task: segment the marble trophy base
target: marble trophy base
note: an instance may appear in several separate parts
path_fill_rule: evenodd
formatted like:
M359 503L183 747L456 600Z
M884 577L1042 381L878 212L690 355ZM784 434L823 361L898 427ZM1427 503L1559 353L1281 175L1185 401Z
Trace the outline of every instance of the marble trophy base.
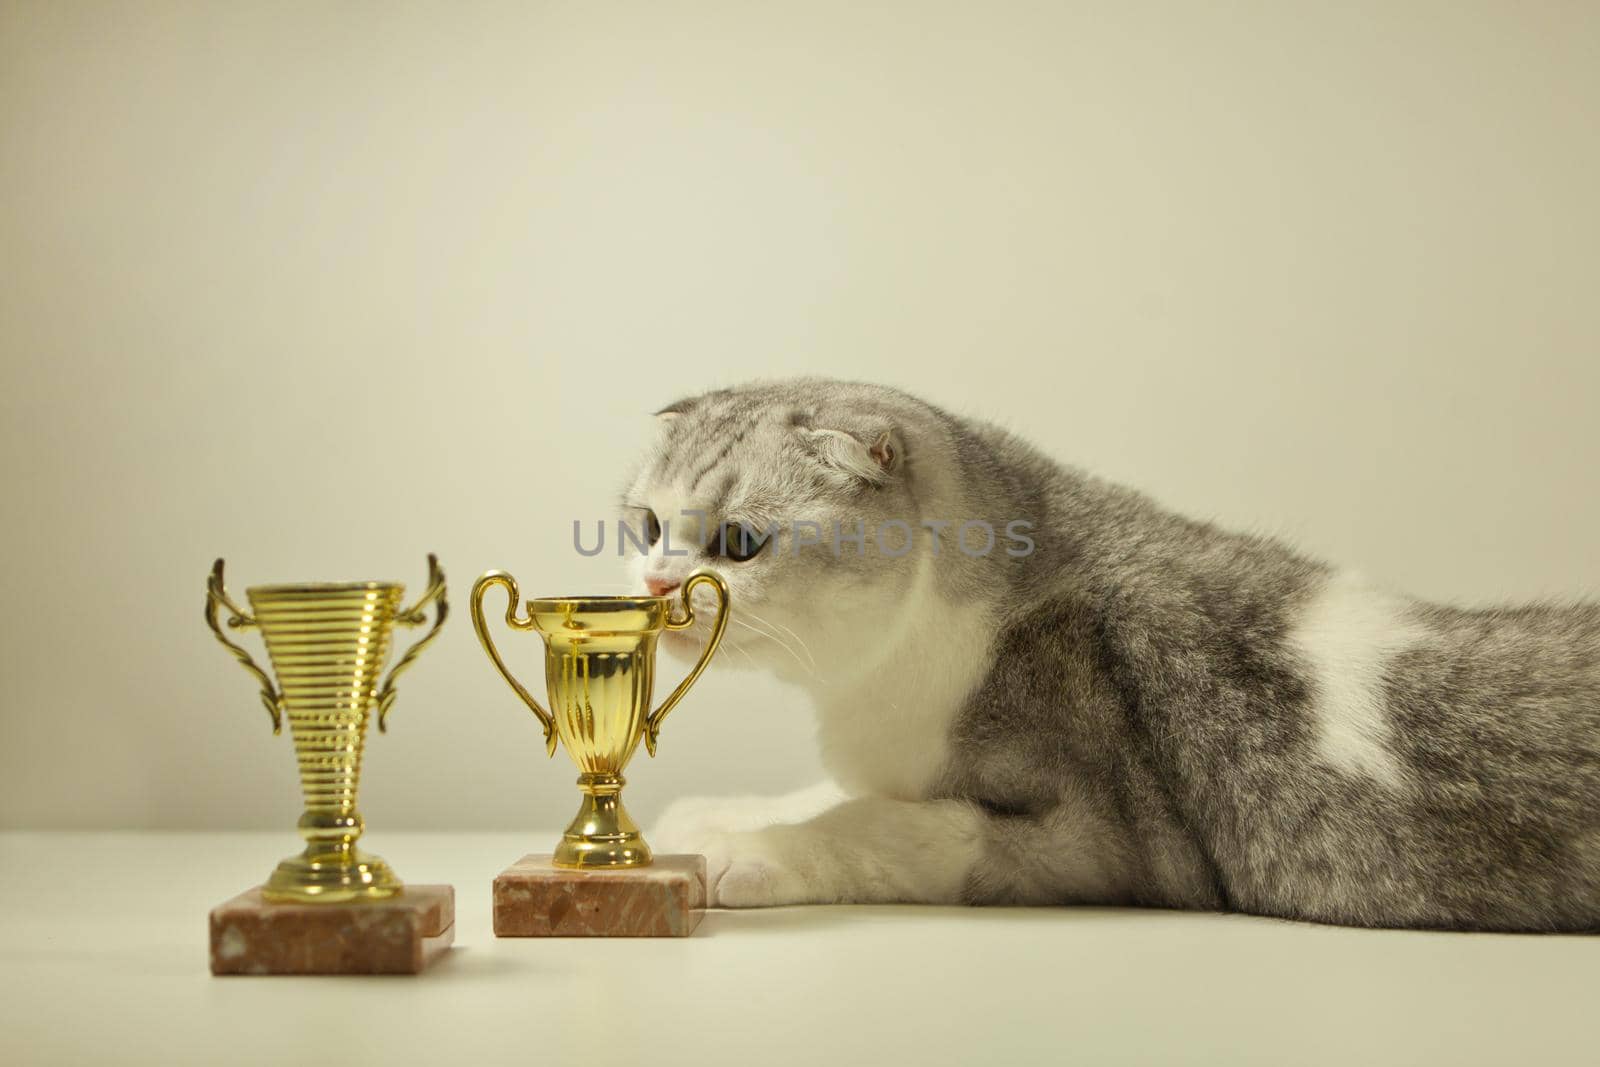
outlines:
M606 870L576 870L553 867L550 854L527 855L500 874L493 882L493 924L496 937L586 936L687 936L699 925L704 913L706 894L706 865L702 855L657 855L649 866Z
M379 900L338 903L277 903L265 901L258 886L213 909L209 915L211 972L216 975L417 974L449 949L454 937L454 892L449 885L406 885L398 895Z

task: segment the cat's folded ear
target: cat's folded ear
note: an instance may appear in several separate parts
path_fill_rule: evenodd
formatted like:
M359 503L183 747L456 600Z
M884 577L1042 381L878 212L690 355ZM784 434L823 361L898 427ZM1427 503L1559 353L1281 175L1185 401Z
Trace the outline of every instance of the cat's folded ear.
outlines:
M803 429L822 463L873 485L885 485L904 463L904 443L895 427L885 426L852 432L836 429Z
M655 417L662 422L669 422L688 412L694 404L696 398L691 397L678 400L655 412Z

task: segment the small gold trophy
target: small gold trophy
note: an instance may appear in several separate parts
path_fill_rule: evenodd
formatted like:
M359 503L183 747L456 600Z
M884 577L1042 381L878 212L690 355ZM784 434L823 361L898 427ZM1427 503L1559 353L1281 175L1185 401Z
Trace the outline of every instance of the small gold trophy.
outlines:
M622 772L641 740L653 757L662 723L701 674L719 645L728 621L729 596L725 581L713 571L703 569L692 572L678 593L683 615L673 618L671 601L664 597L568 597L528 599L521 619L517 614L520 596L516 580L502 571L489 571L476 581L469 601L474 627L487 655L512 689L542 723L549 756L561 741L580 771L581 807L551 856L529 856L501 876L495 883L495 930L501 936L544 934L685 934L694 928L704 904L704 859L698 856L664 857L654 869L652 853L621 801ZM657 639L666 630L686 630L696 623L692 595L699 586L711 586L719 602L706 644L695 666L657 709L651 708ZM510 595L505 618L512 630L537 632L545 642L545 678L550 706L548 711L509 671L490 636L483 609L484 594L499 585ZM646 867L631 879L618 876Z
M222 558L216 561L207 583L205 619L212 632L257 681L276 735L286 714L296 750L305 809L298 825L306 849L280 862L263 886L234 899L211 913L213 973L343 973L414 972L447 944L453 917L453 893L449 886L419 886L402 896L402 884L387 863L355 846L365 826L356 804L369 711L376 705L380 731L395 698L395 680L436 636L448 613L444 573L430 554L428 588L411 607L401 607L404 586L390 581L253 586L246 591L252 611L243 611L225 592ZM276 685L243 648L228 639L217 615L224 608L228 629L260 628L277 680ZM423 625L430 602L435 612L432 628L401 657L379 685L395 626ZM363 905L364 919L348 909L327 907L336 904Z

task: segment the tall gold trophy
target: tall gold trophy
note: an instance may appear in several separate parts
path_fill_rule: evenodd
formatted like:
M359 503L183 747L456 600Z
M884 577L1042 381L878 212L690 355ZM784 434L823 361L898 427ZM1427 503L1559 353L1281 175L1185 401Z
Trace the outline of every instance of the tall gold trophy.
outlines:
M580 808L550 857L529 856L495 881L495 929L499 935L687 933L697 921L704 897L704 857L673 857L654 873L621 880L617 875L653 865L652 853L622 802L623 770L642 739L653 757L663 721L699 677L719 645L728 622L729 594L725 581L712 570L693 571L679 591L682 614L675 617L667 597L567 597L527 599L522 617L518 616L520 593L515 579L501 571L486 572L474 585L469 603L474 627L487 655L506 682L543 725L548 755L553 756L559 739L579 769ZM685 631L696 623L692 594L703 585L714 590L718 606L703 652L686 677L656 709L651 710L657 640L665 630ZM484 595L494 587L504 587L509 598L504 620L512 630L537 632L543 639L548 710L511 674L490 635L483 608ZM647 928L618 928L623 911L636 920L645 915ZM603 876L568 878L545 868Z
M356 847L365 825L356 804L369 714L375 707L381 732L396 695L395 681L439 632L448 612L445 579L436 557L429 555L428 587L414 604L403 608L404 586L390 581L255 586L246 590L252 611L241 610L224 589L224 561L218 558L207 581L205 620L214 634L261 686L260 697L278 734L287 716L298 761L305 810L297 823L306 849L280 862L264 884L212 912L214 973L335 973L421 970L426 938L438 938L453 921L453 897L449 886L416 887L402 899L402 883L385 861ZM228 639L218 616L225 609L228 630L260 629L276 676L276 685L243 648ZM397 661L380 684L395 627L424 625L428 604L434 605L433 626ZM327 906L384 903L390 900L397 936L379 937L385 916L370 911L357 923L351 911Z

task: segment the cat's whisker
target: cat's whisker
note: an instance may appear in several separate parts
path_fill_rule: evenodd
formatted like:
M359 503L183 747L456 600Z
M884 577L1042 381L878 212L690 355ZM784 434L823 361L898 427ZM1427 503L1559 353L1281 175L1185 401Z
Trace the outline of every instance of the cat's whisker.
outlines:
M759 666L754 658L748 650L738 645L730 645L729 647L743 656L752 670L759 670Z
M742 656L753 671L760 671L760 664L746 648L738 644L724 642L723 647ZM701 649L704 649L705 638L699 635L694 635Z
M800 635L791 628L775 620L760 615L747 607L742 609L743 613L753 618L761 624L781 630L791 636L805 654L811 665L811 670L815 673L816 660L809 647Z
M775 633L761 628L735 616L730 616L730 621L737 624L758 635L766 638L776 644L794 658L798 666L812 676L821 680L814 666L806 662L791 646Z

